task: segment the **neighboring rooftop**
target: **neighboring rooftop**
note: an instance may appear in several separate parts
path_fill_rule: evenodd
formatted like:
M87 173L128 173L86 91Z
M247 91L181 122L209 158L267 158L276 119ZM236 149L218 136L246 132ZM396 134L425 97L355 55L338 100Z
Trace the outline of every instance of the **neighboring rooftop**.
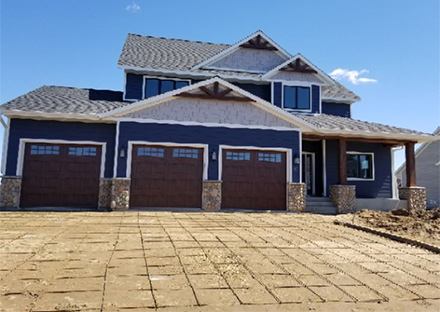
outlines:
M122 101L122 92L107 90L84 89L56 86L43 86L25 94L0 106L0 111L40 112L45 113L71 114L82 115L97 115L117 108L128 104Z
M143 36L135 34L128 34L118 61L118 65L122 67L130 67L140 69L148 69L172 71L184 71L209 75L223 75L256 78L261 78L261 74L233 71L206 69L201 68L194 70L191 68L207 60L231 46L227 44L218 44L205 42L147 36ZM335 84L331 86L325 86L321 89L323 98L329 98L341 100L346 100L351 102L360 100L360 97L336 81L332 79Z

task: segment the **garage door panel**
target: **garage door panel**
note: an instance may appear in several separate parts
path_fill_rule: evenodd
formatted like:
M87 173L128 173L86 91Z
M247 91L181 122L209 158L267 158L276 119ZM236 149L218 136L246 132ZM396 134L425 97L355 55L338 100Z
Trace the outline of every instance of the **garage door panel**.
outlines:
M81 207L97 207L99 187L100 168L101 160L101 147L97 146L87 145L51 144L31 143L27 143L25 147L25 155L23 167L23 179L20 206L27 207L50 206Z
M131 181L131 186L130 207L201 207L201 197L203 173L203 168L202 149L198 149L189 147L171 147L156 145L145 146L141 145L135 145L132 150Z
M273 151L241 150L229 150L225 149L222 153L222 208L269 209L286 209L286 158L285 153Z

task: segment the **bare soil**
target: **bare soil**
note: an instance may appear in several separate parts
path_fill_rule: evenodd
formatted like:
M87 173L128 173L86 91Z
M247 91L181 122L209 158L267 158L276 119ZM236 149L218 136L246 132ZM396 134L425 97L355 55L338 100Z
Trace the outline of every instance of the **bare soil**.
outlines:
M400 209L387 212L366 210L362 210L352 214L348 214L342 217L346 221L358 225L364 226L375 229L398 235L412 239L418 240L431 245L440 246L440 208L435 208L435 209L418 212L411 214L406 210Z

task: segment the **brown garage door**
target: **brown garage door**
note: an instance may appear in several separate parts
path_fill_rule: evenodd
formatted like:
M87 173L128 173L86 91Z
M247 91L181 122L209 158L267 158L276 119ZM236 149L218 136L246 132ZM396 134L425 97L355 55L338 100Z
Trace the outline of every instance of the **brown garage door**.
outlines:
M222 159L222 208L266 209L286 209L286 155L282 152L243 150L223 150Z
M25 146L25 154L23 168L23 176L20 206L25 207L97 207L98 199L101 156L101 147L92 145L42 144L27 143Z
M202 186L203 174L203 150L195 148L186 147L146 146L138 145L134 145L132 153L131 180L131 184L130 207L193 207L197 208L201 207Z

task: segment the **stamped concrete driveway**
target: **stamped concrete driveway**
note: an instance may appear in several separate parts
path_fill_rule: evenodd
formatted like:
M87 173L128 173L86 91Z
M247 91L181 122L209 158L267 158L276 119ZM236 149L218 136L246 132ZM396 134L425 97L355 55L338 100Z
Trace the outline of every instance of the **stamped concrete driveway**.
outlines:
M332 224L333 218L308 214L151 212L128 211L107 213L93 212L72 213L6 212L0 213L1 239L0 243L1 311L145 311L149 309L163 311L320 311L438 311L440 307L440 256L424 250Z

